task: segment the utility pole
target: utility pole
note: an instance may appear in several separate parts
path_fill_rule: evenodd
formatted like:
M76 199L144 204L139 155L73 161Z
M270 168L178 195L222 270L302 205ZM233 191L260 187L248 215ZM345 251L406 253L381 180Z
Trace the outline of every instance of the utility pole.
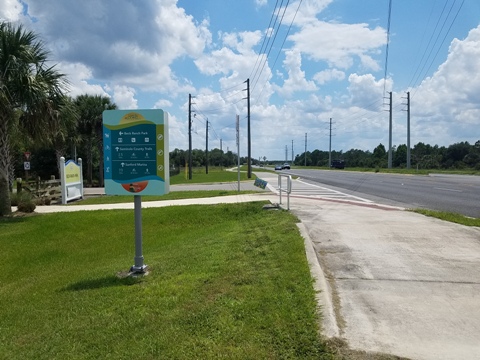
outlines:
M294 158L294 154L293 143L293 139L292 141L292 145L291 149L292 155L292 159L291 162L293 166Z
M306 168L307 165L307 156L306 158L307 154L307 133L305 133L305 144L304 159L304 164Z
M250 116L250 85L249 78L245 81L247 84L247 115L247 129L248 147L247 152L248 150L247 161L247 176L249 179L252 177L251 156L251 137Z
M330 118L329 127L329 158L329 162L328 166L330 169L332 162L331 152L332 134L332 118Z
M237 152L237 168L238 188L238 192L240 192L240 143L239 124L239 115L236 115L236 132Z
M188 164L189 169L188 173L188 177L190 181L192 178L192 136L191 132L192 128L191 109L192 101L191 102L192 97L190 93L189 95L188 116L188 120L189 124L188 129L189 143Z
M410 143L410 96L410 92L407 92L407 169L410 169L411 167L411 155L410 150L411 152Z
M288 160L288 145L285 145L285 162L289 161Z
M391 169L392 167L392 92L389 92L389 141L388 160L388 168Z
M209 122L207 117L206 124L206 164L205 162L206 170L206 174L208 174L208 138Z

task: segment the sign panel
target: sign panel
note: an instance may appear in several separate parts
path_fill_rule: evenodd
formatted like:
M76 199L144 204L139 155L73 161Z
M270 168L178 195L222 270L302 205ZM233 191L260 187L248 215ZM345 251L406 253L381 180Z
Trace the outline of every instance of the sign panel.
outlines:
M65 180L66 184L79 183L81 182L81 167L78 165L72 160L68 160L65 164Z
M168 113L158 109L150 110L106 110L103 114L104 177L105 181L105 194L110 195L161 195L169 193L169 161L168 138Z
M30 170L30 163L29 161L25 161L24 164L24 170Z

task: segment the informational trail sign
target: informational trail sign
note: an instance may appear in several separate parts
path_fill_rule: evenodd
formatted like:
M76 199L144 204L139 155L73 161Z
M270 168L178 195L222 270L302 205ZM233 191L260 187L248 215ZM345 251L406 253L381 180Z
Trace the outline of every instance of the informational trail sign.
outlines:
M106 110L103 114L103 137L105 194L110 195L161 195L169 193L169 160L168 137L168 113L158 109L150 110Z
M104 179L105 183L105 194L110 195L134 195L135 241L135 251L134 264L130 269L131 274L146 274L148 266L144 264L142 237L142 218L141 195L163 195L169 193L169 158L168 135L168 113L158 109L150 110L107 110L103 112Z

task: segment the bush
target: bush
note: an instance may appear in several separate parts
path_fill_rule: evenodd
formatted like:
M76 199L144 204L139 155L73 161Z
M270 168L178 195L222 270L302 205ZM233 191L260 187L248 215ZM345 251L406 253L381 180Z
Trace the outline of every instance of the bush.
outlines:
M36 207L36 206L30 194L26 192L20 192L22 193L18 193L12 194L11 203L12 206L17 206L19 212L30 213L34 211Z

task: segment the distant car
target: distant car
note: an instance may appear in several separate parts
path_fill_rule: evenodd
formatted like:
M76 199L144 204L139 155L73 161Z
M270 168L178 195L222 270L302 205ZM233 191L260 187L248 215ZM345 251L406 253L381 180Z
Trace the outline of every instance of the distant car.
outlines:
M284 163L282 166L282 170L285 169L290 170L290 164L288 163Z
M279 164L278 163L275 167L275 170L283 170L283 165Z
M331 168L344 169L345 167L345 161L343 160L332 160L331 167Z

